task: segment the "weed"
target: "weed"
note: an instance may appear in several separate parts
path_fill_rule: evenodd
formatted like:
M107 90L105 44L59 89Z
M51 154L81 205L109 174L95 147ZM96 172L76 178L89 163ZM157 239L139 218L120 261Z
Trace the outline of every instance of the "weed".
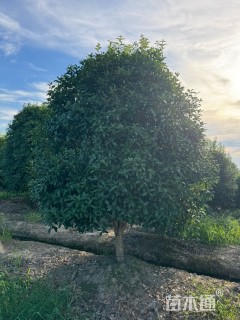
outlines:
M28 319L35 320L45 319L52 320L71 319L70 298L70 294L67 289L61 290L54 289L47 283L43 280L32 281L28 276L11 278L8 273L3 271L4 272L0 272L0 320L8 319L11 320L15 319L22 320Z
M217 217L210 216L206 216L199 221L187 226L182 234L184 238L189 239L195 239L207 244L220 246L227 245L240 245L240 222L232 217L231 216L225 217L227 216Z
M10 231L8 230L7 225L7 220L4 214L2 213L0 213L0 241L3 242L8 242L12 239L12 235Z
M215 303L215 311L209 312L209 319L224 320L226 319L231 320L238 320L240 311L240 295L237 296L229 292L225 294L224 287L218 288L215 287L208 282L207 288L205 284L193 282L194 288L195 286L193 293L191 290L187 295L195 297L207 296L209 295L214 297ZM185 314L187 320L190 313L186 312ZM221 292L222 294L218 296L217 292Z
M11 259L12 264L16 267L19 268L22 264L23 258L21 254L22 253L16 252L12 258Z
M25 214L25 220L28 222L37 223L42 221L42 218L40 213L35 211L31 211L26 213Z
M12 200L18 198L24 198L24 199L26 198L26 194L24 193L9 192L7 191L0 191L0 201L3 200Z
M12 239L12 235L11 231L10 231L6 229L5 228L2 232L1 230L0 237L0 242L6 243L7 242L11 241Z

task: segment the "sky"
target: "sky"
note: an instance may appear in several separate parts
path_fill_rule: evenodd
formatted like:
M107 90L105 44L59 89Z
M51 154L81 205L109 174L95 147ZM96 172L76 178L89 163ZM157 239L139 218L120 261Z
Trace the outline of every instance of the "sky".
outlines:
M44 102L47 96L48 84L64 73L68 65L78 63L94 50L97 43L101 43L102 47L106 46L109 42L122 34L130 43L138 40L141 34L147 37L153 45L157 40L165 40L167 44L165 51L166 62L172 71L180 73L180 79L184 87L196 91L202 100L202 116L208 137L214 139L223 144L235 163L240 167L240 11L240 2L236 0L203 0L199 1L183 0L77 0L0 0L0 132L4 133L13 116L20 111L24 103Z

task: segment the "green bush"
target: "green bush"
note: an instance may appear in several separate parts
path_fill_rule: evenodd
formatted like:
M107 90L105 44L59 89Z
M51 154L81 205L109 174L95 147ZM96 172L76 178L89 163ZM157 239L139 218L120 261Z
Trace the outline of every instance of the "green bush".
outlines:
M238 220L240 223L240 209L236 209L236 210L231 211L230 215L234 218Z
M31 105L30 104L24 106L21 112L14 116L14 118L7 131L2 156L1 167L5 185L8 191L17 192L28 192L28 184L33 176L33 165L35 154L35 150L38 146L38 140L41 135L41 128L48 115L48 108L44 105L40 106L35 104Z
M216 163L219 169L219 179L213 188L213 193L214 195L212 199L209 203L210 207L217 209L217 208L224 209L230 209L234 208L238 200L238 184L239 170L232 160L229 154L227 154L224 147L220 144L215 141L209 143L209 149L210 154Z
M5 188L5 183L3 171L2 165L3 167L3 157L5 142L6 139L4 135L0 135L0 190Z

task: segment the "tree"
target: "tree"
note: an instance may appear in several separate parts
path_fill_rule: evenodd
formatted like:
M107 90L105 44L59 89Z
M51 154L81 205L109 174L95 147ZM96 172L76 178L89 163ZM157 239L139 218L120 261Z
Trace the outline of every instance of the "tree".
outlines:
M235 203L237 208L240 208L240 175L239 173L237 180L236 179L237 186L237 190L235 196Z
M5 187L4 178L2 167L3 156L5 143L5 137L4 135L0 135L0 189L3 189Z
M237 179L239 176L239 170L232 160L230 156L226 152L224 147L220 144L215 141L209 143L209 147L210 153L219 168L219 178L218 183L214 186L213 191L213 197L209 204L212 208L230 209L235 206L235 199L238 186L237 183Z
M31 183L32 197L38 201L48 223L56 230L61 226L78 228L80 232L97 229L103 231L110 227L114 229L116 240L116 253L117 261L123 261L123 235L127 224L134 225L154 226L165 233L171 233L182 226L189 217L200 212L209 196L214 171L207 155L203 125L200 118L200 101L192 91L184 91L177 76L168 69L163 56L164 42L158 42L155 47L150 47L147 39L142 36L139 41L131 45L124 44L122 36L110 44L105 52L100 52L100 45L96 54L91 54L78 65L69 66L66 73L57 79L50 87L48 104L51 112L51 117L45 129L46 136L45 150L41 150L35 170L40 175Z
M32 173L34 156L34 151L37 143L40 127L47 118L47 107L44 105L40 106L35 104L29 104L24 106L22 110L15 116L7 131L6 137L6 141L3 153L3 174L6 182L6 186L9 191L24 192L28 191L28 184L32 177Z

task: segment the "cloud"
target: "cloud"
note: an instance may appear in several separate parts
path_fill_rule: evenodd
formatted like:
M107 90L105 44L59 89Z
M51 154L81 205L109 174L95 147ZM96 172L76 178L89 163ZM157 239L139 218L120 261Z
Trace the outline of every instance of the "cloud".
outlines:
M12 19L8 16L0 12L0 27L10 31L17 31L21 28L20 27L17 21L16 21Z
M29 62L28 64L27 64L30 69L34 71L41 72L46 72L47 70L38 66L34 65L34 64Z
M5 102L19 102L19 104L30 103L39 102L43 102L47 99L48 84L44 82L35 82L29 84L29 88L33 88L30 90L20 90L22 89L16 90L7 90L3 88L0 88L0 98L1 104Z
M18 45L11 43L3 42L1 43L0 44L0 51L2 51L3 52L5 56L9 56L17 53L19 48Z
M49 88L49 84L44 82L35 82L30 84L31 87L37 91L34 91L34 95L39 98L43 101L45 101L47 98L47 93Z
M130 41L134 41L141 33L145 34L153 41L165 38L171 48L178 51L184 58L188 57L194 60L205 59L207 54L209 59L221 56L223 52L219 49L226 49L230 44L234 45L239 28L239 8L234 1L211 1L203 0L198 5L191 0L175 1L142 1L134 2L130 0L116 1L104 1L91 0L87 2L72 0L67 1L61 0L38 0L34 1L26 0L23 6L19 6L18 22L5 15L3 21L9 28L18 32L21 37L28 41L35 42L42 46L55 48L79 57L84 50L93 49L98 41L104 44L121 34L127 37Z
M26 101L30 98L34 96L34 93L28 91L20 90L11 90L1 89L0 87L0 97L1 103L4 102L21 102L26 99Z
M47 83L43 82L35 82L29 85L32 87L33 87L33 88L43 92L47 92L47 91L49 87L49 85Z
M35 0L26 0L17 5L16 11L12 14L12 8L8 1L1 3L0 24L1 31L0 50L6 56L16 55L25 46L31 46L59 51L80 59L85 56L94 49L96 43L100 42L104 47L108 44L107 40L112 40L121 35L125 36L128 41L134 41L142 34L146 35L153 43L157 40L165 39L167 43L165 54L167 63L173 71L180 72L180 79L185 88L194 88L203 100L202 105L204 122L206 122L209 136L217 136L224 141L226 146L230 146L234 138L240 146L240 137L238 133L236 120L239 124L240 118L239 109L240 93L239 89L240 83L239 73L240 67L240 18L240 4L234 0L202 0L198 2L190 0L147 0L132 1L128 0L117 1L97 0L82 1L76 0ZM47 86L37 82L30 85L28 89L19 92L8 90L8 92L0 91L0 98L6 101L21 101L35 99L42 101L46 98ZM40 73L46 70L30 62L27 68Z
M238 147L230 147L226 146L228 147L225 146L226 152L230 155L232 159L238 167L239 169L240 167L240 148Z
M225 146L226 150L231 156L237 165L240 167L240 129L239 131L240 116L239 109L235 116L233 111L229 110L228 117L224 112L225 108L223 111L217 109L215 110L206 111L204 117L207 121L206 128L207 126L207 136L212 140L218 139L216 140L221 143Z
M17 109L12 109L5 107L6 108L2 107L0 109L0 121L11 121L14 115L18 113L20 111Z
M1 52L6 56L10 56L16 54L19 50L19 36L18 34L20 30L20 26L19 26L18 22L12 19L6 15L0 12L0 52Z
M7 127L9 122L13 119L14 115L18 113L24 104L41 104L46 101L48 88L48 84L44 82L33 82L28 85L27 89L9 90L0 87L0 133L4 133L4 132Z
M230 60L232 63L231 51L234 57L240 56L240 48L237 44L240 36L240 6L236 6L236 2L231 0L227 2L222 0L214 1L202 0L199 4L189 0L178 1L174 0L158 1L154 0L133 2L129 0L117 1L104 1L91 0L87 2L72 0L67 1L61 0L38 0L34 1L26 0L25 5L19 8L18 22L4 15L4 24L17 33L21 43L34 43L38 46L62 51L75 57L81 57L92 51L98 41L107 46L107 40L112 40L121 34L131 41L135 41L142 32L153 41L164 39L169 43L166 52L170 66L175 71L180 71L181 79L186 87L194 87L203 98L205 108L212 108L214 103L223 98L223 88L228 87L228 93L225 89L224 99L230 94L238 95L236 85L231 80L236 69L231 71ZM5 44L2 49L6 55L14 54L19 48L13 40L12 46ZM29 67L39 72L43 70L39 67L30 64ZM213 101L209 96L216 96ZM28 15L28 19L22 18Z

